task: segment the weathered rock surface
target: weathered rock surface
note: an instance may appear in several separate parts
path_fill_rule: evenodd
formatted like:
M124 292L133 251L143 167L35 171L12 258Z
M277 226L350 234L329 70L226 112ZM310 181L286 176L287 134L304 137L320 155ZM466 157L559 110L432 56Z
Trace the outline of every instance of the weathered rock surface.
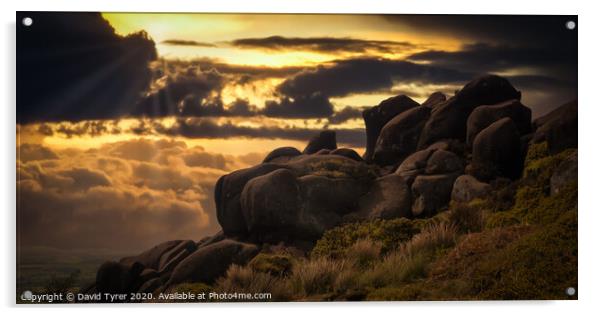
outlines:
M222 228L223 232L228 236L245 235L247 230L243 217L240 204L240 194L248 181L258 176L260 176L281 168L278 164L266 163L249 168L239 170L224 176L220 177L216 184L214 193L215 197L216 211L217 219Z
M367 142L364 157L367 161L371 161L374 153L375 144L383 126L389 121L399 114L414 107L418 107L420 105L410 98L404 95L399 95L383 101L378 105L363 111L362 114L365 124Z
M291 157L294 157L302 154L299 150L293 147L282 147L275 149L272 151L264 158L263 163L270 162L284 162L288 161Z
M382 165L394 164L396 162L401 161L416 150L419 138L423 128L430 115L431 111L430 107L419 106L403 112L396 116L384 125L377 140L373 160L375 163Z
M96 290L101 293L121 294L126 293L135 292L140 284L138 278L144 269L144 267L140 262L135 262L131 265L110 261L102 264L97 271L96 280Z
M402 162L395 172L395 174L401 176L410 186L418 175L428 174L461 173L464 168L464 162L459 156L447 150L439 148L450 148L444 144L446 143L437 143L426 149L418 151L411 155Z
M531 110L517 100L510 100L494 105L479 106L472 112L468 118L467 125L467 136L466 143L471 146L474 140L474 139L478 133L499 119L506 117L510 118L515 124L521 136L531 133Z
M456 179L452 189L451 200L458 202L469 202L477 198L484 198L490 193L492 188L489 184L478 181L477 179L469 175L461 175Z
M425 170L425 174L437 174L454 173L458 173L464 170L464 164L462 160L455 154L449 151L440 149L439 150L435 150L429 158L427 162Z
M375 180L371 187L369 192L360 199L357 213L361 218L374 219L390 219L403 217L412 218L412 198L410 190L407 184L403 178L395 174L391 174Z
M481 105L492 105L504 101L513 99L520 100L521 94L504 78L493 75L488 75L476 79L467 84L455 95L440 105L432 112L430 117L425 125L418 144L418 149L422 149L439 140L446 139L457 139L463 141L466 139L466 125L468 117L475 108Z
M440 175L421 175L417 177L413 183L411 188L414 201L412 208L412 212L415 217L421 217L421 218L433 216L448 205L451 196L451 192L455 181L459 174L442 174Z
M338 148L336 149L331 151L330 154L333 155L337 155L345 157L352 159L356 161L363 161L363 159L357 152L352 149L348 148Z
M509 118L504 118L497 121L479 133L475 139L473 146L472 159L471 165L466 171L482 181L488 181L498 176L505 177L511 179L517 179L521 176L524 161L524 157L521 145L520 136L513 121Z
M569 148L577 148L578 138L578 112L577 101L572 101L558 108L546 115L538 119L533 123L536 128L532 142L537 143L547 140L548 148L552 154L558 153Z
M227 239L216 243L200 248L180 263L174 270L169 280L166 285L167 287L186 282L199 282L210 283L225 273L231 264L243 265L253 258L259 252L259 248L255 245Z
M311 139L306 147L303 151L303 154L312 154L317 152L323 149L333 150L337 148L336 133L333 131L322 131Z
M447 99L446 95L440 92L433 92L422 104L422 106L427 107L434 109L435 108L440 104L446 101Z

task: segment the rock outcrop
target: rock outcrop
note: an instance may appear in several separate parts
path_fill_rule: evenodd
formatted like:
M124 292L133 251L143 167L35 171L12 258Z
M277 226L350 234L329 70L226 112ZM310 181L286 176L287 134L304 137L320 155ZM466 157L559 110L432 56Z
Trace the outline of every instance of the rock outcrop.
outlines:
M511 179L517 179L521 176L524 160L520 137L519 133L513 121L509 118L502 118L481 131L476 137L473 144L472 159L468 172L480 180L485 181L491 180L498 176L505 177Z
M531 133L531 110L517 100L511 100L490 106L479 106L472 112L468 118L467 125L467 137L466 142L470 147L478 133L499 119L507 117L511 119L516 126L518 131L521 136Z
M122 293L165 291L185 282L201 282L210 284L223 275L232 264L244 265L265 249L288 249L299 255L306 254L325 231L345 222L402 218L428 218L448 209L450 201L465 203L487 196L521 176L528 145L545 141L552 154L577 146L577 102L571 102L531 123L531 110L520 102L521 94L503 77L488 75L471 81L450 98L439 92L434 93L421 105L404 95L390 98L363 112L366 127L367 145L363 158L352 148L337 148L336 132L324 131L312 138L302 152L293 147L281 147L270 152L260 164L223 175L216 183L214 195L217 220L222 230L214 235L195 242L190 240L177 240L165 242L137 255L105 263L99 268L95 285L89 288L89 292ZM573 185L577 179L577 152L567 157L549 179L550 195L558 194L568 185Z
M372 160L379 165L389 165L401 161L416 150L419 138L423 128L430 115L431 111L429 107L420 106L404 111L396 116L384 125L377 140L373 158Z
M419 104L410 98L404 95L399 95L383 101L378 105L363 111L362 115L365 123L366 135L367 142L364 157L368 162L370 162L374 153L375 144L380 134L381 130L385 124L399 114L412 108L420 106Z
M449 99L433 110L429 119L426 123L418 144L418 149L422 149L437 141L444 139L455 139L463 141L466 139L466 125L468 117L476 107L483 105L493 105L504 101L513 99L520 100L521 94L504 78L493 75L488 75L475 79L466 85L454 96Z
M552 154L557 153L569 148L577 148L578 138L578 114L577 101L572 101L558 108L533 122L536 129L532 141L537 144L545 140L548 144L548 148Z
M336 135L335 131L322 131L311 139L306 147L303 151L303 154L311 154L316 153L321 150L327 149L328 150L333 150L337 148Z
M469 175L462 175L457 178L453 186L451 197L452 200L456 202L469 202L477 198L484 198L490 193L492 189L491 185L479 181L473 177Z

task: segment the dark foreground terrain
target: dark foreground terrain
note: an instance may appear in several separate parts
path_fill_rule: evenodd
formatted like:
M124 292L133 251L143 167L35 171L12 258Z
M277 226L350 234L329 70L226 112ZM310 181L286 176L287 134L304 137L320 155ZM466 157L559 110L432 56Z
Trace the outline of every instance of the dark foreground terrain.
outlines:
M310 140L303 153L292 147L276 148L259 165L223 176L216 184L215 199L221 232L198 240L167 241L137 255L101 264L93 285L80 290L84 293L139 293L214 292L271 293L274 301L306 300L440 300L509 299L576 299L565 292L568 287L577 287L577 101L570 102L533 122L530 109L520 103L521 95L506 79L496 76L484 76L469 83L451 98L437 92L421 105L403 94L389 99L363 112L368 142L363 158L351 149L337 147L335 131L325 131Z

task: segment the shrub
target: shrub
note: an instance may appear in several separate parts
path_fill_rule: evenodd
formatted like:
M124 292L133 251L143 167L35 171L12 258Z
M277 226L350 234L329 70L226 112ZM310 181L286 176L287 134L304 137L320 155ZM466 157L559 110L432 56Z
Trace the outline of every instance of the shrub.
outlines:
M213 291L212 287L204 283L198 282L200 283L182 283L177 285L169 290L169 292L174 293L192 293L197 295L205 293L206 295ZM184 302L199 302L199 299L191 299L189 300L184 300ZM181 301L175 301L175 300L171 302L183 302Z
M276 254L260 253L252 259L249 263L249 267L255 271L258 272L268 273L275 276L280 276L289 274L292 268L294 259L291 255L285 254Z
M397 247L402 243L408 240L420 230L409 220L404 218L389 220L377 220L365 222L351 223L345 224L326 231L320 240L318 240L310 255L313 257L328 256L334 258L340 258L344 257L351 246L360 239L367 239L381 243L383 252L387 252Z

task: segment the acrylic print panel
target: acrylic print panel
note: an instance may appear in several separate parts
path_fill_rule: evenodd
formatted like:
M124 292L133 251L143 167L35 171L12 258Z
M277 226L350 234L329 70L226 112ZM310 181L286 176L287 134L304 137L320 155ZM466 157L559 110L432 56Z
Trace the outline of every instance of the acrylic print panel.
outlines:
M17 303L164 302L205 302L561 299L577 299L577 16L204 14L17 12Z

